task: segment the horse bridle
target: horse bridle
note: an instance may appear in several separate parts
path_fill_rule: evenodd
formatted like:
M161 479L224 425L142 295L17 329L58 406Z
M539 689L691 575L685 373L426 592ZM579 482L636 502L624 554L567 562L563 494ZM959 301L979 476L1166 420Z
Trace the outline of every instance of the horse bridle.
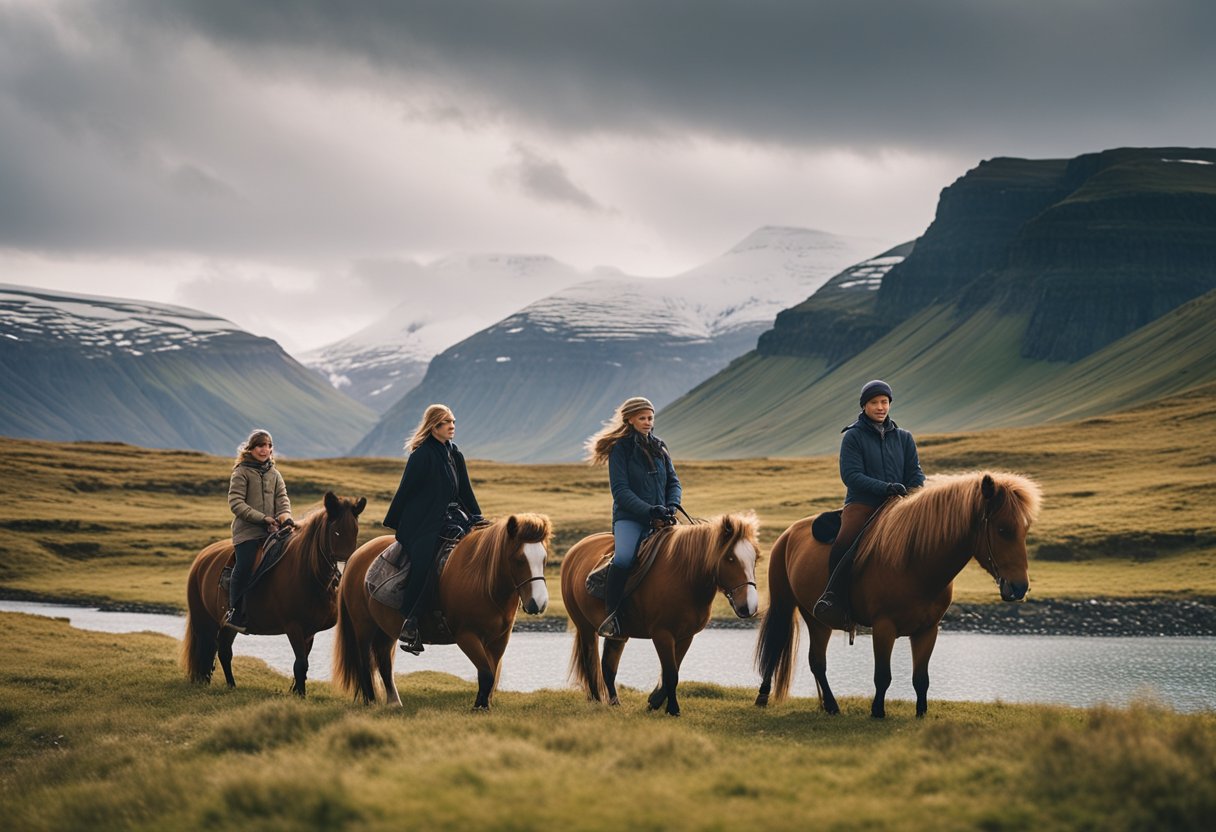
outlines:
M995 560L994 548L991 539L990 516L985 512L982 520L983 534L987 547L987 551L989 563L995 582L999 587L1003 579L997 566Z
M517 594L523 586L531 582L540 581L547 584L545 576L542 575L538 576L532 576L516 584L514 589Z
M314 573L314 577L324 590L328 591L335 587L341 575L337 560L332 554L332 545L330 554L325 552L325 545L329 538L330 529L334 521L327 517L324 535L318 550L325 562L330 568L328 579L324 581ZM334 534L340 537L340 531L335 530Z
M756 582L752 581L746 581L729 590L723 590L723 593L734 608L735 602L732 594L745 587L757 588Z

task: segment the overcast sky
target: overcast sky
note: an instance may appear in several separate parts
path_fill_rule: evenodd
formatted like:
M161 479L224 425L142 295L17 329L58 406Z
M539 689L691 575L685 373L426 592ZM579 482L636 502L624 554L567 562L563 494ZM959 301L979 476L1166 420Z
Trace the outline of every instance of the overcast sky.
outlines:
M763 224L792 225L895 241L914 238L930 223L939 191L981 160L997 156L1062 157L1124 145L1207 145L1216 140L1216 4L1208 0L739 0L553 0L328 2L324 0L0 0L0 281L182 303L224 315L295 350L340 338L382 312L373 299L388 274L419 275L412 266L452 252L545 253L583 269L607 264L641 275L671 275L713 258Z

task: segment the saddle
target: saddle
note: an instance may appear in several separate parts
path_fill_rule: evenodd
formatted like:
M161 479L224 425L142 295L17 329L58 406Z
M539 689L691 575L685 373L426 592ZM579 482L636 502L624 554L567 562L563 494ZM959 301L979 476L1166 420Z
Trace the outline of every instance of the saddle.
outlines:
M658 541L669 533L672 526L666 526L651 530L640 542L636 559L627 579L622 601L633 594L646 576L655 561L659 550ZM596 566L588 575L585 583L588 594L601 600L605 598L607 576L613 555L611 550L604 555Z
M399 541L394 540L372 563L365 577L365 585L371 597L375 600L394 609L400 610L404 599L404 592L411 570L411 564L406 552ZM441 539L441 545L435 561L435 578L441 576L444 568L458 540Z
M840 509L821 513L813 520L811 530L813 538L821 543L830 544L835 541L841 527L843 510Z
M253 570L245 594L263 577L281 561L285 550L285 545L295 531L295 525L282 527L266 538L256 554ZM231 576L235 563L235 552L229 559L226 566L221 570L220 581L221 590L228 592L231 581Z

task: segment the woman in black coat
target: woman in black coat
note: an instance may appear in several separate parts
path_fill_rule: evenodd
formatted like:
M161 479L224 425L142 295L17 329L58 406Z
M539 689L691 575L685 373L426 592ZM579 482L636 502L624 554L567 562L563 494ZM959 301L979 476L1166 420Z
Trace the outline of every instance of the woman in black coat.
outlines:
M410 559L411 568L404 594L403 613L405 620L400 637L402 649L415 653L423 652L417 624L418 604L430 580L442 532L450 517L466 530L468 526L482 521L481 511L471 486L464 458L452 440L456 431L453 412L443 404L433 404L428 407L406 448L409 455L400 483L382 524L395 530L395 535Z

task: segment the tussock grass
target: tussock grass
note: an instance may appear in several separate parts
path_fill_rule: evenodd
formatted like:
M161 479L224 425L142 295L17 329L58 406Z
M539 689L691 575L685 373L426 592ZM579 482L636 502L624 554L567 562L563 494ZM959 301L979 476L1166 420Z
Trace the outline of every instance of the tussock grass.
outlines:
M621 708L593 707L577 691L500 692L490 715L468 710L473 684L438 673L411 674L404 709L355 706L316 682L306 702L287 695L285 681L257 662L246 661L239 690L191 685L177 678L173 640L149 634L113 636L73 630L63 621L0 614L0 790L7 827L21 830L217 829L321 830L429 828L526 829L728 829L742 825L773 829L1203 829L1216 807L1216 714L1176 714L1150 702L1087 711L1055 707L937 702L924 720L914 719L912 702L891 702L887 721L869 720L867 700L843 699L843 715L829 718L804 699L763 710L751 706L752 691L697 684L681 690L686 715L678 720L645 710L645 692L624 689Z
M1013 470L1035 477L1045 488L1044 512L1030 535L1033 597L1216 595L1216 514L1211 507L1213 455L1208 438L1216 431L1216 386L1210 385L1139 408L1073 423L979 433L918 436L923 466L928 473L985 468ZM0 438L0 450L10 468L0 485L0 588L63 598L141 602L183 608L187 567L202 546L227 536L231 518L225 502L230 459L196 453L150 450L112 443L49 443ZM835 457L698 462L682 459L674 449L689 512L701 516L753 508L762 519L761 541L766 547L795 519L838 506L844 496ZM610 528L610 502L606 470L578 464L516 465L473 460L469 467L484 510L491 515L533 510L548 514L556 524L551 573L556 578L557 560L578 538ZM298 515L318 506L325 488L370 499L360 530L361 543L388 531L378 525L399 479L403 463L388 459L286 460L280 462ZM990 579L973 564L956 583L956 598L965 601L996 601ZM556 579L550 581L551 615L564 615ZM731 616L721 598L714 614Z

